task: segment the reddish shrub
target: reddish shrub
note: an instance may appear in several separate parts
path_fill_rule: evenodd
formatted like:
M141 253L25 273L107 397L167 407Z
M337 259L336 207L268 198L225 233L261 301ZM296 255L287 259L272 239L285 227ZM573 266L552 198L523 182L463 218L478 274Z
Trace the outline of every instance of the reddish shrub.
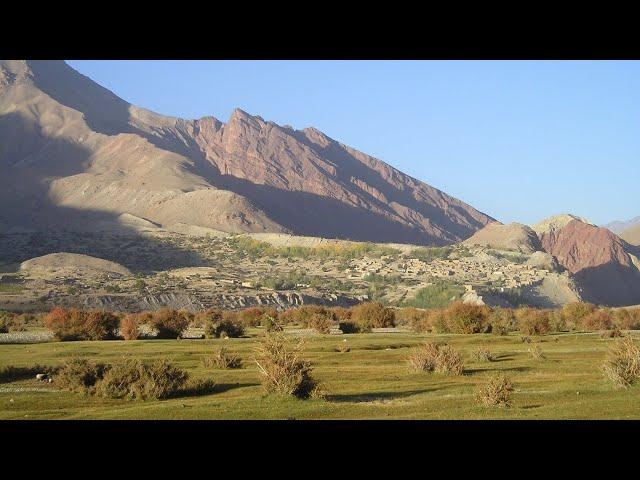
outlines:
M58 307L52 310L44 319L44 325L53 332L56 339L61 341L82 340L104 340L116 338L116 332L119 326L119 320L117 316L109 312L93 311L84 311L73 308L69 309Z
M190 322L190 317L186 312L169 309L155 311L150 321L151 326L157 330L157 338L172 339L179 338L184 332L187 329Z
M262 324L266 317L277 318L278 314L276 309L271 307L249 307L251 308L244 309L237 312L237 320L246 327L256 327Z
M139 322L138 314L127 314L121 319L120 324L120 333L125 340L135 340L140 337Z
M488 330L489 325L488 320L490 312L489 307L462 303L463 302L455 302L449 306L444 315L449 330L453 333L465 334L478 333Z
M561 311L561 315L568 328L573 329L580 327L582 319L595 311L598 308L593 304L585 302L574 302L565 305Z
M527 307L517 309L516 316L520 331L527 335L541 335L549 333L551 329L550 318L550 312L548 311L535 309Z
M357 324L361 330L366 331L372 328L383 328L395 326L395 314L394 310L383 305L377 302L372 302L370 303L363 303L353 307L351 311L351 320Z
M613 324L612 317L608 311L604 310L596 310L588 315L582 318L581 323L583 329L589 331L607 330L612 328Z

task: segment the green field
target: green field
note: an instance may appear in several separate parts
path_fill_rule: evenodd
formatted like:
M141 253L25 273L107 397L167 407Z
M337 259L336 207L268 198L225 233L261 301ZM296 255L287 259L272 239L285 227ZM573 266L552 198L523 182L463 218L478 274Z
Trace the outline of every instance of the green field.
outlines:
M77 356L113 363L126 357L136 357L145 360L166 357L191 373L193 378L212 378L218 384L213 391L203 395L156 401L127 401L85 396L56 390L55 383L44 384L32 379L0 384L0 419L375 419L619 419L640 418L640 386L620 390L603 377L599 367L613 339L601 339L598 334L563 334L532 337L546 355L546 360L534 360L527 351L533 344L521 343L519 333L506 336L484 335L433 335L406 333L379 333L335 336L319 335L306 338L306 357L314 363L314 375L322 382L327 394L326 399L301 400L264 395L256 367L251 359L260 333L252 329L249 338L218 340L155 340L82 342L0 345L0 366L60 365L66 360ZM446 341L461 353L465 361L465 376L409 372L405 359L411 347L425 341ZM515 388L512 408L485 408L474 403L475 388L497 370L506 373L513 381ZM201 358L223 344L243 359L243 368L238 370L204 369ZM488 363L472 362L470 353L479 346L487 346L497 359ZM339 354L335 349L346 339L351 351Z

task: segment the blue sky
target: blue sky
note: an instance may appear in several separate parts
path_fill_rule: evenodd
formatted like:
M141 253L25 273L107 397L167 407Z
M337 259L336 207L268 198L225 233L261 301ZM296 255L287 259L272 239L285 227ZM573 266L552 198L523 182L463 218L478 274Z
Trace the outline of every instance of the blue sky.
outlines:
M636 192L640 178L640 61L226 61L69 61L70 65L133 104L168 115L192 119L212 115L226 122L234 107L298 129L313 126L336 139L373 156L468 203L503 222L533 223L552 214L572 212L601 224L640 215L640 204Z

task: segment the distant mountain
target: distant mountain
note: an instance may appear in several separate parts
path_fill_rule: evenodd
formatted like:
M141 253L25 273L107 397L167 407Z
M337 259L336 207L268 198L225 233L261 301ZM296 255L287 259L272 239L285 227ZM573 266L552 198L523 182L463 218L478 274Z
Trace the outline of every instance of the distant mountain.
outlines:
M603 226L606 228L617 234L618 234L632 227L640 224L640 216L624 221L615 221Z
M533 227L536 231L545 250L556 258L560 264L570 272L582 289L582 298L597 303L614 306L640 303L640 262L637 257L638 249L630 245L606 228L599 227L579 220L574 217L568 220L566 215L559 218L553 217Z
M640 246L640 224L638 224L625 229L618 235L624 240L630 244L634 246Z
M334 140L315 129L293 130L236 109L226 124L213 117L187 120L164 116L131 105L60 61L1 61L0 74L0 224L39 228L86 228L96 222L118 224L124 214L167 227L178 223L232 232L290 232L298 234L363 240L442 245L463 240L494 219L466 204L367 155Z

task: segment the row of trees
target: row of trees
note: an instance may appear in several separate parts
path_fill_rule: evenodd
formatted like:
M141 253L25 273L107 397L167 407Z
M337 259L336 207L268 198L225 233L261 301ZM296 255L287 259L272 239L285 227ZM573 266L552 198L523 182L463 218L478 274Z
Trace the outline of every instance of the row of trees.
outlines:
M207 338L242 337L248 327L262 327L269 331L281 330L285 325L295 325L314 329L321 333L329 333L332 328L340 328L344 334L369 332L374 328L401 326L420 332L466 334L483 333L506 334L517 331L527 335L540 335L554 332L640 329L640 309L614 309L600 308L590 303L572 303L555 310L536 309L528 307L512 309L472 305L456 302L445 308L433 309L421 309L409 307L393 308L371 301L348 308L341 307L303 306L279 312L273 307L255 307L239 310L212 309L194 314L189 312L167 309L151 312L127 314L99 311L89 311L71 308L55 308L44 318L44 325L52 331L58 340L102 340L118 338L140 339L145 331L153 331L156 338L180 338L189 326L203 327Z

